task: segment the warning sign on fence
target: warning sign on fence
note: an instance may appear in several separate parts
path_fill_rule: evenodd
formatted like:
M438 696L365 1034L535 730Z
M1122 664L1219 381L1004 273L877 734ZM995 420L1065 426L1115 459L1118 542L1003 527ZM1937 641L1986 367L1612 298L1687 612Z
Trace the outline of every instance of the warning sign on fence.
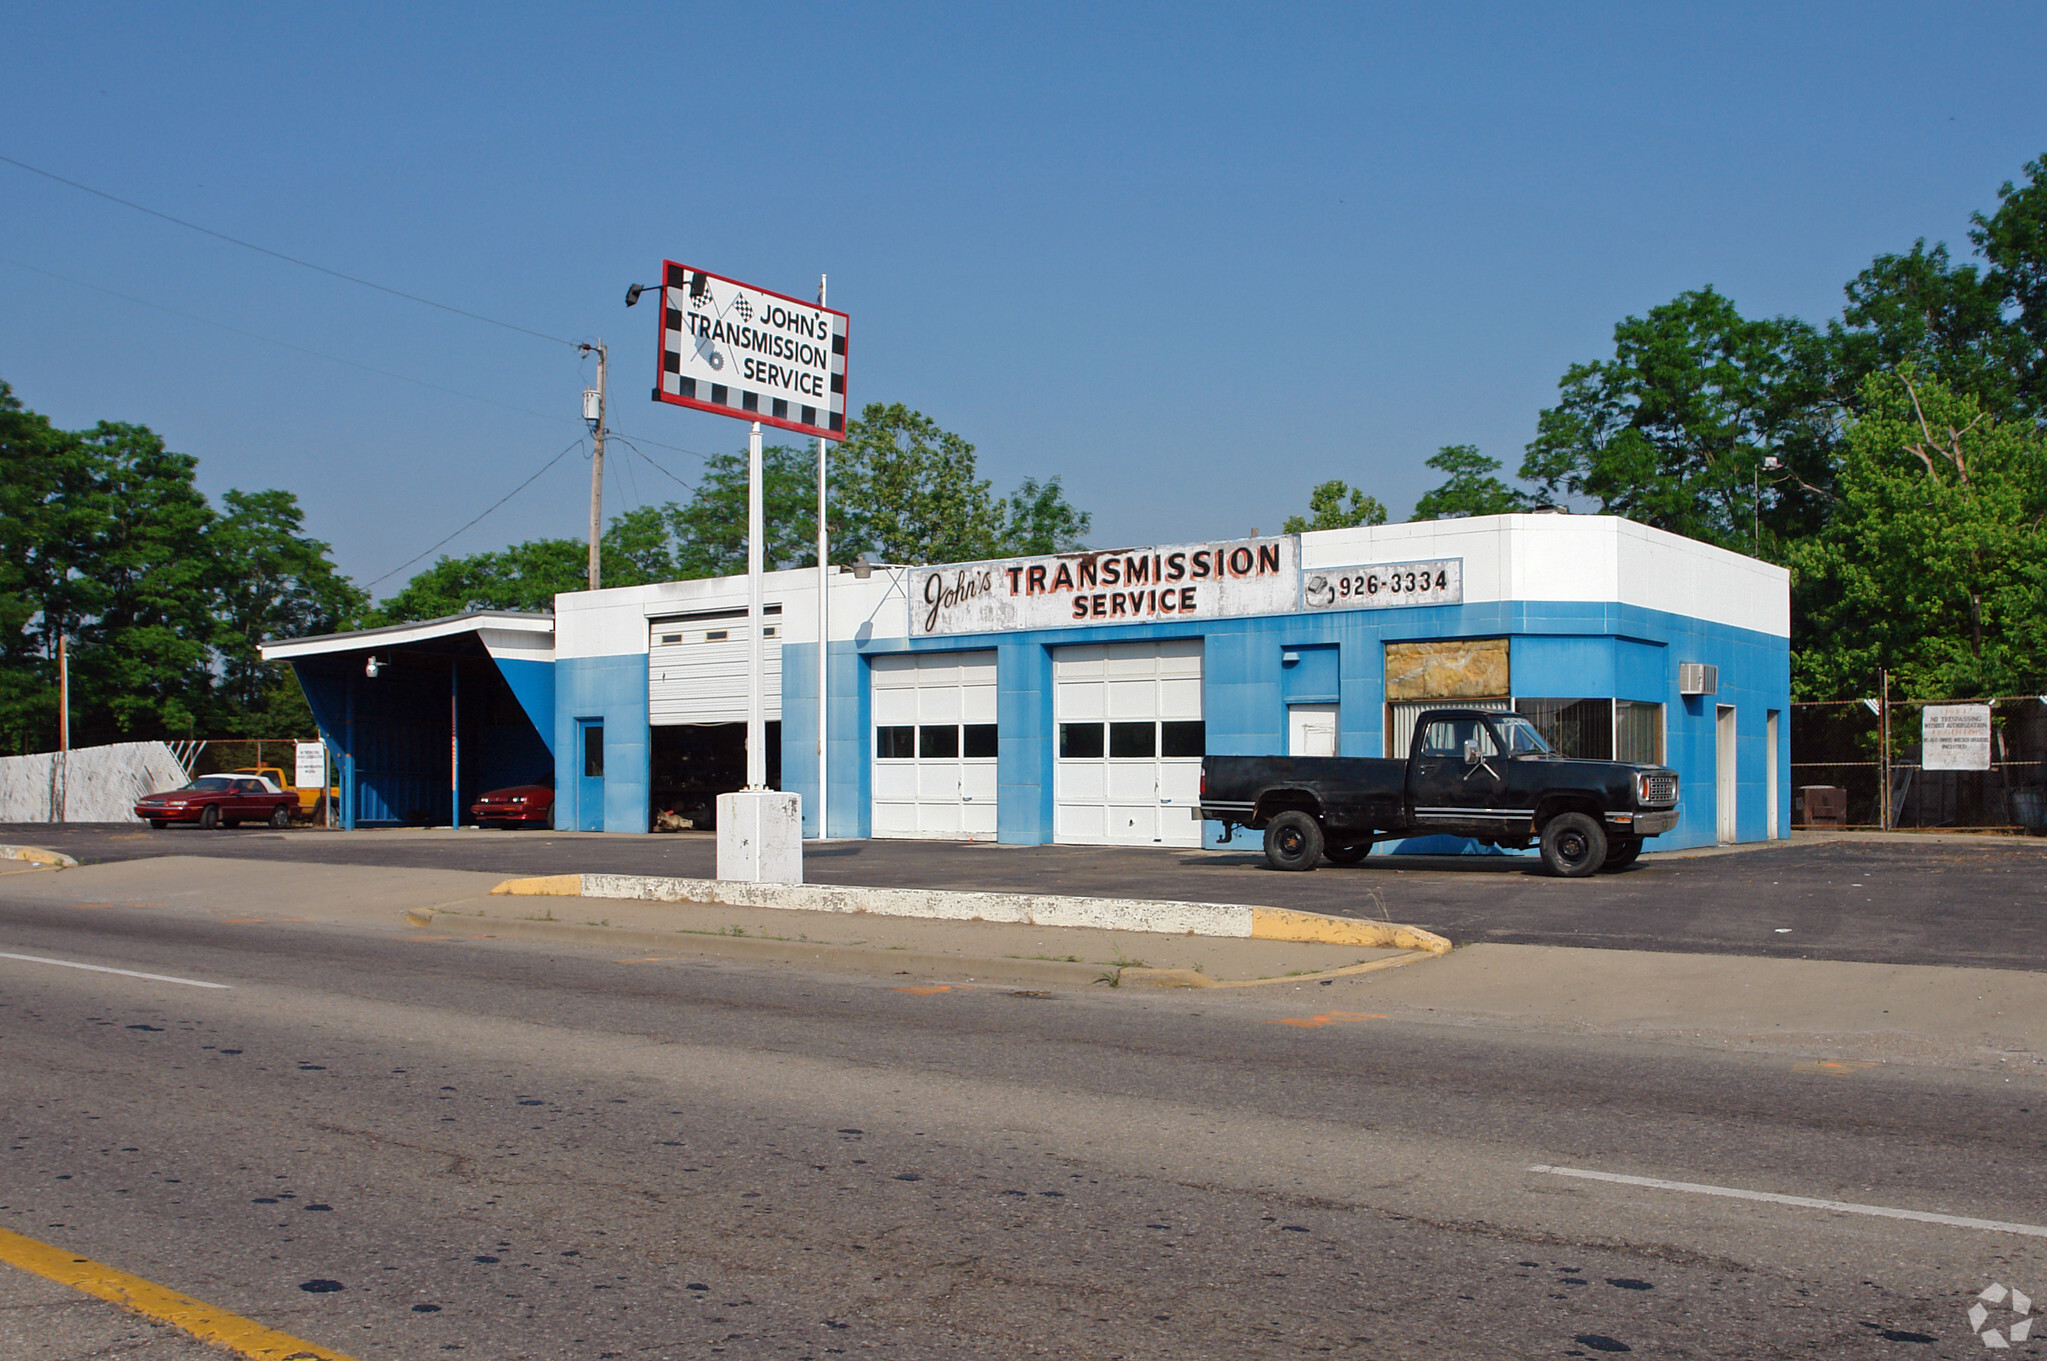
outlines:
M1922 710L1922 768L1929 771L1988 771L1991 767L1991 709L1989 705L1963 704L1959 705L1929 705Z

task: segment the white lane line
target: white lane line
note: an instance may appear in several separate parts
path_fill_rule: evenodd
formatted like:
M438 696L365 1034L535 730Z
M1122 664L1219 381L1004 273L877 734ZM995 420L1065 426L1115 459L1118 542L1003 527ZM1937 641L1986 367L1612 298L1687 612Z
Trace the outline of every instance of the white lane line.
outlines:
M232 985L129 970L29 955L0 952L0 959L9 959L112 974L141 979L212 989L230 989Z
M2047 1238L2047 1226L2033 1225L1814 1198L1545 1165L1536 1165L1527 1169L1532 1172L1650 1188L1921 1222L1948 1226L2005 1232Z

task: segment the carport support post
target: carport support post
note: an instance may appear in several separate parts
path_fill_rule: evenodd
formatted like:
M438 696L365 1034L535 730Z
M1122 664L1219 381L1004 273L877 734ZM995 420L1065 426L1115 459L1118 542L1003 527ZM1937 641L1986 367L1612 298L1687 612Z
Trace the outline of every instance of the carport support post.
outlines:
M461 809L459 763L459 718L458 695L459 661L451 658L450 667L450 744L451 766L451 829L459 830L461 823Z

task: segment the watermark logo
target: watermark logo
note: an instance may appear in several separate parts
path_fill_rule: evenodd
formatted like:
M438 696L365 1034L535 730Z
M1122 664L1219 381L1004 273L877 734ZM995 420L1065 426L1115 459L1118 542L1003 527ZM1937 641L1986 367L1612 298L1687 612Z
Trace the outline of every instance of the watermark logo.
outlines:
M2027 1340L2033 1320L2031 1316L2031 1299L2021 1291L1993 1282L1979 1294L1967 1313L1967 1321L1987 1349L2009 1349L2011 1344ZM1991 1309L2007 1305L2012 1319L1998 1326L1991 1326L1996 1318Z

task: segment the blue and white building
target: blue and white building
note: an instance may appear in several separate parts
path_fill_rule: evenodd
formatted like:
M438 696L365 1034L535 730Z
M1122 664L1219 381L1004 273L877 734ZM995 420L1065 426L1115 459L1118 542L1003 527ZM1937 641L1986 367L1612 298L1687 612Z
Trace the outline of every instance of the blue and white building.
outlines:
M1403 755L1415 712L1442 703L1521 710L1571 754L1667 763L1681 774L1683 818L1659 848L1783 837L1789 825L1789 597L1784 569L1617 518L1544 514L1485 517L923 568L838 569L831 577L826 655L828 738L819 761L817 575L812 569L767 574L770 783L802 794L806 836L988 839L1014 843L1214 845L1221 828L1193 819L1202 754ZM478 616L272 645L264 655L297 665L346 784L344 816L357 824L418 819L413 807L452 809L545 751L556 775L558 827L642 833L664 809L687 817L743 778L747 627L743 577L561 594L553 616ZM508 736L500 720L524 714L530 731ZM828 825L817 825L821 778Z

